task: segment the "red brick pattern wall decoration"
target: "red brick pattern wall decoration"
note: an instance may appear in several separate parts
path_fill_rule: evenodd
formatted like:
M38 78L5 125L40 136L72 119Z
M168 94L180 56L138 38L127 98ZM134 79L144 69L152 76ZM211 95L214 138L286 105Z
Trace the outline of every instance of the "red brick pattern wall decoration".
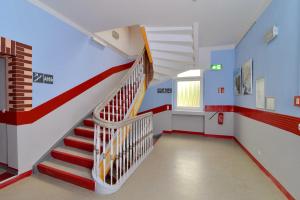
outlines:
M6 58L7 62L7 66L8 100L8 107L9 111L14 111L19 112L24 111L28 111L32 109L32 47L28 45L1 37L0 40L0 56Z

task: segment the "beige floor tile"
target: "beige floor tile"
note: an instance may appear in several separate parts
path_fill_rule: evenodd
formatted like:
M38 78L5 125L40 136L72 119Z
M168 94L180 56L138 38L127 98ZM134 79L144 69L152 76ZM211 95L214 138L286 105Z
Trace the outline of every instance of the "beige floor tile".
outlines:
M175 200L179 199L196 200L274 200L285 199L281 192L272 183L233 140L215 139L189 135L164 135L159 140L155 146L154 150L150 155L117 193L107 196L100 196L94 193L76 186L66 183L44 175L38 174L17 183L0 191L0 200L31 200L35 199L50 200L103 200L166 200L170 199Z

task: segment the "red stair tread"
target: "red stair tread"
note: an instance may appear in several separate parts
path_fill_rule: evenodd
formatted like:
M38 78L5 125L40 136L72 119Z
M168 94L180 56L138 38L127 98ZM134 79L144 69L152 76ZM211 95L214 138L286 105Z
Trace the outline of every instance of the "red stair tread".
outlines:
M92 169L94 161L93 160L93 154L87 155L77 152L76 151L63 148L57 148L51 151L51 156L56 159L61 160L65 162L71 163L76 165Z
M80 137L70 136L66 136L68 137L64 138L64 143L67 147L68 146L76 148L87 151L92 152L93 152L94 148L94 144L93 140L88 140Z
M0 175L0 182L10 178L14 176L15 176L15 175L9 172L5 172L1 174Z
M92 118L88 118L86 119L85 119L83 123L85 124L83 125L90 127L94 127L94 122Z
M48 161L44 161L46 162L39 163L37 167L40 172L42 173L53 177L79 186L90 190L95 190L95 181L90 178L85 177L72 172L67 171L60 168L59 167L50 165Z
M75 135L91 139L95 138L94 137L94 129L90 127L85 127L86 126L82 127L76 127L74 130ZM108 129L106 129L106 142L110 141L109 140ZM102 141L103 139L103 131L101 131L101 136L100 134Z
M90 127L76 127L74 130L75 135L81 136L84 137L93 139L94 137L94 129Z

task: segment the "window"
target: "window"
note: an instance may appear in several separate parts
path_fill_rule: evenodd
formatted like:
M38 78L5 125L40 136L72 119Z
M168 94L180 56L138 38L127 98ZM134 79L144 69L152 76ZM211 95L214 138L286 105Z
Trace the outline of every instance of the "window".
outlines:
M177 77L174 81L173 87L174 89L173 103L173 107L177 110L199 110L199 112L202 108L202 94L201 75L201 71L199 70L190 70L188 71L187 71L177 75Z

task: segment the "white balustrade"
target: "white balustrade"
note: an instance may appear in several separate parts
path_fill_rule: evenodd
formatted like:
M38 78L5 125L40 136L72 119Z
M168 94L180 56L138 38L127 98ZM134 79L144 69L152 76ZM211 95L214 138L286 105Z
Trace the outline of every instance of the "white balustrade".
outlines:
M139 92L143 90L145 80L144 67L144 51L136 60L125 76L118 85L102 103L97 106L93 113L95 125L94 132L94 157L93 176L96 183L96 191L103 194L113 193L118 190L130 175L150 152L153 148L153 124L152 113L148 113L131 118L131 116L137 113L131 113L139 95Z

